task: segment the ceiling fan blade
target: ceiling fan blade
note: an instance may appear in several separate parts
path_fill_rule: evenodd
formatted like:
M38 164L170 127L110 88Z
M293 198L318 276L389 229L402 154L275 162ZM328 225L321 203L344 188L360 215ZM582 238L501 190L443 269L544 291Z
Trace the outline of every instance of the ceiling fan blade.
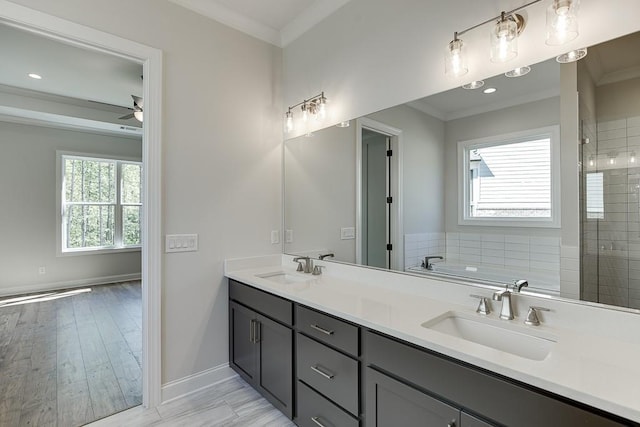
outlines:
M119 117L119 120L127 120L133 118L134 118L134 114L132 113L121 117Z

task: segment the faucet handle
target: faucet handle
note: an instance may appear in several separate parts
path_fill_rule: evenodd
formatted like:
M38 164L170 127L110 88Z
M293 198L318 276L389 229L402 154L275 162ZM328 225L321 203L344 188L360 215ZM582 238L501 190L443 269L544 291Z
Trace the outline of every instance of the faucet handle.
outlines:
M321 275L322 273L322 268L325 268L325 266L320 265L316 265L313 269L312 275Z
M552 310L543 307L535 306L530 306L525 320L524 323L531 326L536 326L540 325L540 322L537 311L544 311L548 312Z
M304 270L304 266L303 268L302 262L298 261L297 260L298 266L296 270L296 271L301 272L305 271Z
M482 315L486 315L490 314L491 310L489 302L488 297L483 296L474 294L469 295L474 298L478 298L479 299L479 303L476 312Z

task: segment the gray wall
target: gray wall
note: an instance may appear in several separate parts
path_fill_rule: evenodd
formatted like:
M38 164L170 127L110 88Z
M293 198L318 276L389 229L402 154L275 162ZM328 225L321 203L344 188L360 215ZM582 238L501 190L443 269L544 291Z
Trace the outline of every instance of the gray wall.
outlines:
M2 197L2 207L0 215L4 239L12 244L0 246L0 294L10 294L89 283L103 282L125 275L140 275L141 261L140 251L109 254L57 256L56 173L56 150L118 157L141 160L141 144L140 140L4 122L0 122L0 193ZM45 267L46 274L39 274L39 267Z

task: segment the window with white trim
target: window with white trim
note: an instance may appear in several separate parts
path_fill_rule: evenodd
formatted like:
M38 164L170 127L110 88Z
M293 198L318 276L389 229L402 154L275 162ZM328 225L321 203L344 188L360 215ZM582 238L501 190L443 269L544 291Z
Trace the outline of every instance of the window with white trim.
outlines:
M131 248L139 248L141 244L141 210L142 206L141 189L142 163L103 158L68 155L61 155L61 232L62 252L77 252L93 250L109 250Z
M459 223L465 225L481 225L539 227L559 227L559 130L557 126L468 141L458 142L458 158L460 171L459 206Z

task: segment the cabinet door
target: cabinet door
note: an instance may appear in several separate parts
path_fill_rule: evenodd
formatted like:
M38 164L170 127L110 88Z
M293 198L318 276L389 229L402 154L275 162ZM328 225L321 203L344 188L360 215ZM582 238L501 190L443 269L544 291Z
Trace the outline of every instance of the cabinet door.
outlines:
M461 414L461 427L495 427L495 426L466 413L463 411Z
M230 359L232 366L245 380L251 384L255 384L258 370L257 348L254 336L257 329L256 323L257 316L252 310L230 301L229 308L230 332Z
M291 419L293 415L292 405L293 399L293 330L263 316L258 316L258 323L257 340L259 344L259 373L258 386L264 391L264 395L280 410Z
M367 367L366 382L366 418L368 427L413 427L420 426L439 427L452 427L460 425L459 420L460 410L448 405L409 386Z

